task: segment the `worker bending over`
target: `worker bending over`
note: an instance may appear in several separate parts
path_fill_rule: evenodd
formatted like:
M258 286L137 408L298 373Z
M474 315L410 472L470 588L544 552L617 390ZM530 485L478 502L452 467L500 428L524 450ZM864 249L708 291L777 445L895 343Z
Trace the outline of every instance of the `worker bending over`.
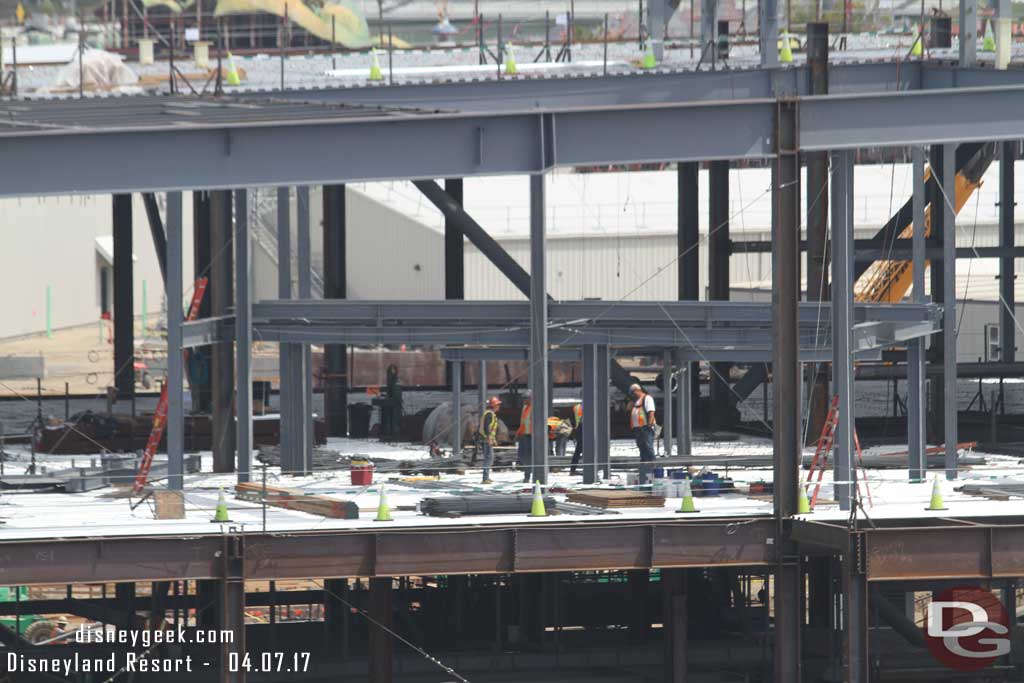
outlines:
M524 482L533 482L532 432L532 409L531 396L527 394L524 399L520 420L520 424L516 432L517 448L517 462L524 472Z
M497 397L492 397L488 400L487 408L482 415L478 432L481 445L481 450L483 458L483 467L482 484L488 484L492 483L489 477L494 455L498 426L498 418L497 413L502 401Z
M653 397L648 394L637 384L632 384L630 389L633 399L630 415L630 424L640 453L641 465L639 469L639 485L646 484L652 471L652 466L642 463L652 463L655 459L654 444L654 434L656 423L655 406Z

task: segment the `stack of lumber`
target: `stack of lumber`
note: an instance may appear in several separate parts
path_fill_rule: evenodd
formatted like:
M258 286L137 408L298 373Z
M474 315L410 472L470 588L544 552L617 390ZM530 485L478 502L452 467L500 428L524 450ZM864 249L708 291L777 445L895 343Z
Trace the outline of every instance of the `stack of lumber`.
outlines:
M264 485L255 481L236 485L236 494L238 498L255 502L265 501L267 505L338 519L359 519L359 508L354 502L342 500L301 490L266 485L264 494Z
M664 507L665 501L664 496L656 496L642 492L626 490L611 490L596 489L569 493L567 499L571 502L601 508L631 508Z

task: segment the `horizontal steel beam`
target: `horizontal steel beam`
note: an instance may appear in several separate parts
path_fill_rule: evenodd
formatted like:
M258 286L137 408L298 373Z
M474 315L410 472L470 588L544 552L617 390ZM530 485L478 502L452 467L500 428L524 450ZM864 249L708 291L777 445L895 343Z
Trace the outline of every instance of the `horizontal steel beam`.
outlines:
M1007 363L991 362L957 363L957 377L962 378L991 378L1024 377L1024 362ZM886 357L885 360L895 360L899 362L888 363L884 365L859 365L854 369L856 379L861 380L896 379L906 379L905 355L892 359ZM937 364L928 364L927 371L929 376L940 376L944 373L942 366Z
M944 527L911 527L864 530L864 551L867 579L873 581L932 579L981 579L1024 576L1024 525L1018 524L999 525L995 524L964 525L960 524Z
M912 256L912 239L897 239L890 242L872 239L855 240L855 259L860 262L866 262L891 259L910 260ZM956 253L958 258L997 258L1007 256L1024 258L1024 247L958 247ZM746 241L734 240L730 245L733 253L771 253L771 241L753 240ZM941 240L929 239L926 243L926 258L938 258L942 256ZM800 245L801 250L806 251L807 245L806 240L801 240Z
M190 348L224 342L234 342L235 330L235 319L233 315L227 315L200 319L182 324L182 348Z
M244 579L282 579L588 570L723 566L765 566L774 561L774 523L768 518L704 520L700 522L648 521L551 523L495 526L455 526L438 533L436 528L281 534L244 534ZM16 541L0 543L0 580L10 585L221 578L224 536L211 535L183 537L164 536Z

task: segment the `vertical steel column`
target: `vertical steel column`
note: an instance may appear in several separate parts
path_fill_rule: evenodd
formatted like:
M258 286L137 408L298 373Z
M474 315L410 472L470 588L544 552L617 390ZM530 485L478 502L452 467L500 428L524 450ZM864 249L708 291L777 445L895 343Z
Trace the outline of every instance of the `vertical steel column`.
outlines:
M479 410L479 413L481 417L486 409L488 397L487 394L487 365L485 360L480 360L478 367Z
M592 344L584 344L582 348L582 419L583 441L582 458L583 480L584 484L591 484L597 482L598 450L599 405L597 381L597 347Z
M545 226L545 174L535 174L530 177L530 305L531 317L530 322L531 336L529 380L532 397L532 453L534 473L542 483L547 484L548 469L547 408L549 404L548 387L548 349Z
M368 630L369 683L391 683L392 679L393 637L390 631L392 627L392 578L369 578L369 612L370 622Z
M853 320L853 306L852 287L854 230L853 217L854 166L852 152L843 150L832 152L832 293L832 324L833 380L839 400L838 404L833 475L835 483L835 496L842 510L849 510L854 489L853 436L854 411L853 406L852 328Z
M597 449L597 464L598 470L603 472L603 479L607 480L610 476L610 408L609 395L611 354L608 345L597 345L596 350L596 358L595 379L597 399L596 412L596 419L597 433L596 437Z
M323 190L323 231L322 235L323 269L323 298L328 299L343 299L347 297L347 259L346 190L344 185L324 185ZM333 436L348 436L348 388L350 381L348 374L347 346L343 344L324 344L324 411L328 435ZM309 294L300 294L300 298L309 298ZM306 194L308 207L308 188Z
M716 0L701 0L701 48L700 53L702 62L708 64L713 64L715 58L716 30L717 25L716 20Z
M663 352L663 409L661 421L664 451L666 456L671 456L673 451L673 421L674 417L673 406L672 378L673 372L672 351L666 348Z
M829 185L828 153L823 151L806 153L807 203L806 299L810 302L829 301L829 290L827 275L829 267L828 239ZM823 95L828 93L828 41L829 35L827 22L808 22L807 27L808 92L812 95ZM808 363L811 399L810 397L807 434L810 439L816 439L822 430L828 410L829 400L829 382L826 365L817 363Z
M180 192L168 192L167 197L166 226L167 238L167 276L166 289L167 311L167 378L168 398L167 431L168 474L167 487L171 490L183 490L184 419L183 392L184 374L182 348L182 326L184 318L182 297L183 293L182 273L183 269L182 244L182 197Z
M777 520L776 547L777 558L774 606L776 627L774 667L776 681L801 681L800 640L800 575L799 558L794 544L786 539L784 520L797 513L797 491L802 445L800 435L801 420L799 403L800 371L798 359L799 335L798 325L800 234L800 168L797 150L797 109L794 101L779 100L776 107L775 163L772 170L773 221L772 226L773 395L774 511Z
M224 632L230 632L232 636L231 640L224 639L221 646L222 656L220 664L221 668L219 680L223 683L244 683L247 676L245 667L237 666L232 670L228 668L230 654L234 652L240 663L246 651L245 640L245 581L240 577L230 577L222 581L221 620L219 627Z
M193 272L197 278L210 275L211 265L211 193L207 191L194 191L193 195ZM194 347L190 353L189 382L193 412L209 414L212 410L211 379L211 370L210 366L212 347ZM200 305L198 318L209 318L211 309L211 288L208 283L207 293Z
M464 245L465 237L457 224L446 214L444 221L444 266L445 300L463 300L465 296L465 262ZM458 206L462 206L464 195L464 183L462 178L450 178L444 180L444 188ZM454 363L449 363L446 367L446 383L450 389L452 386L452 374Z
M957 426L958 408L956 398L957 380L956 307L956 214L954 206L956 189L956 144L945 144L943 156L943 203L944 221L943 244L944 268L944 304L943 325L944 349L944 391L946 398L944 409L945 461L947 479L956 479L958 462L957 441ZM973 0L965 0L973 7Z
M301 418L296 408L296 395L295 391L298 381L294 371L295 367L293 355L300 346L282 341L279 345L279 389L280 413L279 442L282 472L290 473L295 471L297 459L300 463L302 458L297 458L295 438L296 426ZM278 298L283 299L292 299L291 247L291 223L290 187L278 187L277 194Z
M666 568L661 570L663 596L661 601L663 614L662 620L664 633L664 679L666 683L686 683L688 679L687 662L688 658L687 645L687 584L686 569Z
M237 381L236 406L238 483L250 482L251 474L252 440L252 384L251 361L252 328L251 269L251 247L248 223L247 189L235 190L235 279L236 301L235 305L236 373Z
M928 427L928 438L938 443L943 441L943 422L945 398L943 387L942 371L945 340L944 334L932 335L926 361L940 367L939 373L931 373L930 379L926 374L926 386L930 388L927 395L929 407L926 416ZM929 237L936 241L942 240L945 233L945 211L940 209L943 205L942 192L944 165L944 145L932 145L929 149L929 165L933 182L929 183L926 189L926 203L929 207L929 213L931 228ZM930 290L933 303L944 304L945 298L944 277L945 257L933 255L929 263Z
M456 360L450 362L452 377L452 418L451 429L452 459L461 459L462 445L462 361Z
M658 63L662 62L664 57L664 39L666 31L666 22L667 24L666 11L669 9L666 0L648 0L646 7L647 11L647 23L652 52L655 58Z
M222 342L213 346L211 369L212 378L211 389L214 471L222 473L235 471L235 431L234 410L235 372L232 342ZM211 301L211 316L228 315L233 304L233 295L232 216L231 191L213 191L210 196L211 218L210 232L211 250L211 265L208 297Z
M699 269L699 246L700 242L699 223L699 164L695 162L679 162L677 170L677 247L679 257L677 263L678 299L695 301L700 299ZM699 382L694 382L692 386L690 397L691 405L694 409L700 401ZM691 376L699 378L699 362L691 362L689 366Z
M978 25L976 0L960 0L959 9L959 64L963 67L974 66L976 62L977 38L977 31Z
M909 341L907 358L908 424L909 481L918 482L924 480L926 469L926 417L924 407L926 392L925 337ZM925 303L927 299L925 284L926 253L924 208L925 204L924 161L924 148L915 145L912 149L913 175L913 193L912 197L913 219L912 245L913 249L913 297L915 303Z
M777 0L759 0L759 38L760 66L770 68L779 66L778 47L778 11Z
M729 161L712 161L709 165L708 282L708 300L728 301L730 297L730 268L731 248L729 218ZM732 364L727 362L715 362L712 366L710 381L710 426L714 429L725 427L732 424L734 419L729 380Z
M683 356L680 352L677 364L678 371L677 384L677 399L676 403L677 417L677 453L681 456L688 456L692 454L692 401L691 378L691 363L685 361Z
M295 463L297 471L307 472L312 468L313 428L312 357L310 344L297 345L294 354L300 357L294 362L301 367L297 374L301 380L297 387L300 414L301 435L297 436L297 443L300 448ZM297 212L297 254L298 298L304 300L312 300L312 279L309 186L300 186L296 188Z
M866 577L858 571L851 555L847 553L843 566L844 619L843 626L845 633L843 652L847 670L847 682L852 683L869 683L868 610L868 589Z
M1017 141L1001 142L1000 151L999 213L1000 231L1000 247L1009 250L1015 246L1015 203L1014 199L1015 179L1014 166L1016 159ZM1001 300L999 323L1000 343L999 361L1003 363L1015 362L1016 341L1015 304L1015 284L1014 257L1005 255L999 261L1000 296Z
M131 400L134 394L135 375L134 362L133 241L132 194L114 194L113 199L113 274L114 380L118 396L122 400Z

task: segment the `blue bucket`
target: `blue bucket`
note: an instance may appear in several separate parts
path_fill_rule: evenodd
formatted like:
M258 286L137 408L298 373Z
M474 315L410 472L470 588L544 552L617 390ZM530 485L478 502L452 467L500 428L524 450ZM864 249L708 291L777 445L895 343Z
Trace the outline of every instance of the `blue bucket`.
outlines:
M720 494L721 482L717 474L711 473L705 473L696 477L695 481L699 483L701 491L705 496L717 496Z

